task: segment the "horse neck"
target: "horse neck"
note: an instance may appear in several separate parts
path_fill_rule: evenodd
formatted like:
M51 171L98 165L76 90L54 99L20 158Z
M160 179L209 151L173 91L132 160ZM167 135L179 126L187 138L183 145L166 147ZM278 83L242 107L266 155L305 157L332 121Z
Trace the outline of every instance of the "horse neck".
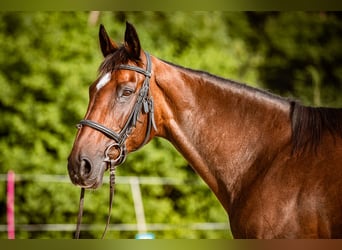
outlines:
M210 187L227 210L238 195L243 186L248 184L246 176L252 181L252 176L262 170L258 168L267 166L267 161L272 159L280 148L290 141L289 103L264 92L203 73L182 68L162 62L159 62L155 72L158 89L164 97L156 102L156 115L158 123L159 136L166 138L175 146Z

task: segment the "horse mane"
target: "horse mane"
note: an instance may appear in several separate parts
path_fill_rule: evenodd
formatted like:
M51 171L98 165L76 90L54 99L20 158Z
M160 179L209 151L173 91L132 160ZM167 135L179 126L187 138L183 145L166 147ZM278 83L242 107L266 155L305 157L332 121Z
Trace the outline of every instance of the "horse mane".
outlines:
M162 60L166 63L184 70L190 72L214 79L216 81L229 84L241 89L244 89L251 92L260 94L278 102L290 103L290 116L292 131L292 154L297 153L302 153L308 150L316 152L324 133L327 132L331 134L335 138L338 136L342 138L342 108L313 107L305 106L296 101L293 101L261 89L256 88L233 80L220 77L207 72L184 67L179 65Z
M305 106L296 101L289 100L283 97L276 95L265 90L259 89L253 87L233 80L220 77L204 71L196 70L184 67L165 61L163 61L171 65L196 74L201 74L214 79L219 82L228 83L242 89L263 95L276 101L290 103L290 116L292 131L292 154L297 153L304 153L307 149L317 153L317 148L322 140L323 134L327 132L331 134L333 138L340 137L342 138L342 108L315 107Z
M293 153L298 152L303 152L306 150L313 150L316 152L321 140L324 133L329 132L335 139L337 135L342 138L342 109L335 108L317 107L310 107L304 106L297 102L291 101L290 115L292 126L292 133Z

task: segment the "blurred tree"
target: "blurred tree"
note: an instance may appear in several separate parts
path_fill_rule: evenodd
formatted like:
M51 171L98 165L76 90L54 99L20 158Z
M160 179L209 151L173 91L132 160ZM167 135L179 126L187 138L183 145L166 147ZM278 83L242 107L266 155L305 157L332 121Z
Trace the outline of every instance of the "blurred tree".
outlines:
M0 105L2 112L0 134L2 139L0 143L1 152L0 161L3 172L11 167L15 170L46 173L65 173L65 168L61 168L61 162L65 162L68 149L66 145L71 143L74 132L70 127L84 112L84 104L87 99L87 86L95 78L98 56L91 50L97 46L96 39L91 32L92 29L87 27L86 16L75 13L12 13L1 13L0 17L2 26L0 37L1 50L0 55ZM80 38L79 30L88 30Z
M272 90L280 94L301 99L304 103L314 105L321 105L342 106L342 99L340 94L342 90L342 52L341 48L342 40L342 17L341 13L329 12L247 12L248 27L247 31L238 32L237 36L244 35L246 43L249 45L251 51L258 51L263 55L263 59L258 68L260 80L264 87Z

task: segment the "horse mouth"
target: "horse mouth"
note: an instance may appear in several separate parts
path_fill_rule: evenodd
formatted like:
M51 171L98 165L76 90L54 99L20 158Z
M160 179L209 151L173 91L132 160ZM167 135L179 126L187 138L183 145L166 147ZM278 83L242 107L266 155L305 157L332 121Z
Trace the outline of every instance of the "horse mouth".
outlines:
M103 182L103 177L97 177L99 178L89 179L86 181L85 181L81 184L76 184L82 188L89 189L97 189L101 187Z

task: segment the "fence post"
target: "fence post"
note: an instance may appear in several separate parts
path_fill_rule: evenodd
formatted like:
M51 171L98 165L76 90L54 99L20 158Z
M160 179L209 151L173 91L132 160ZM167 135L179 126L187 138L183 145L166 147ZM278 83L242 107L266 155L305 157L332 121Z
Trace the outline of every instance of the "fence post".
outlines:
M15 185L15 175L14 171L9 170L7 176L7 223L8 239L15 239L15 224L14 209L14 205Z
M145 218L144 208L143 205L139 179L138 177L130 177L130 182L132 193L135 211L138 233L135 237L137 239L154 239L154 234L150 233L147 233L147 228Z

